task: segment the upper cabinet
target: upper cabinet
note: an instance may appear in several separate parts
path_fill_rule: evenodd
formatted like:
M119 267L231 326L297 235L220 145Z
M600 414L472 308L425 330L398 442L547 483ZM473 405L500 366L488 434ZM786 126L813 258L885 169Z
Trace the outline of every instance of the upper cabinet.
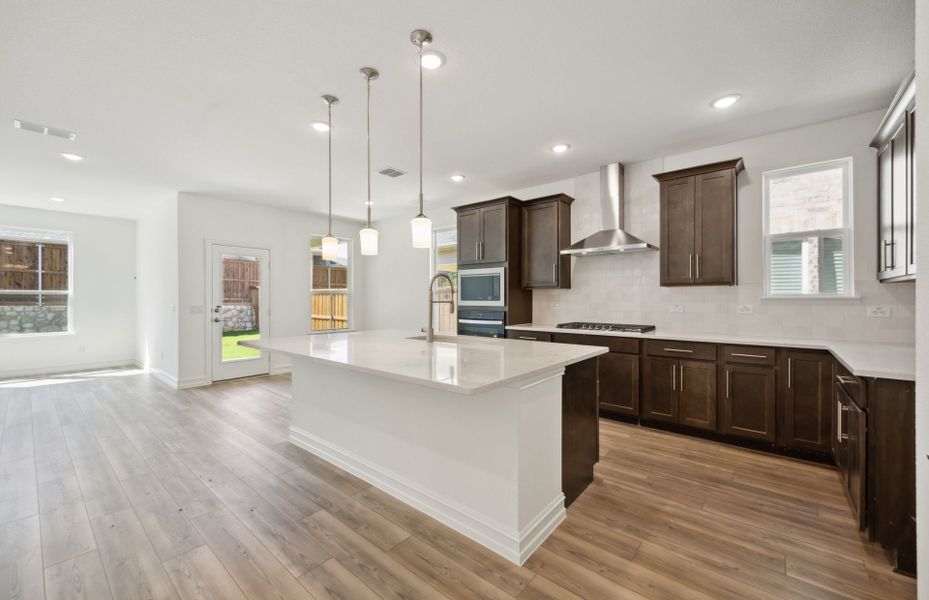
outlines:
M878 267L877 276L880 281L902 281L914 279L916 274L915 255L915 220L916 216L915 171L915 79L913 75L901 86L883 119L870 146L877 148L878 178Z
M495 263L502 263L518 259L516 255L511 256L511 251L518 248L521 216L520 211L521 201L511 197L504 197L498 199L455 208L458 220L458 266L480 265Z
M557 194L524 202L522 209L522 265L521 282L523 288L571 288L571 272L570 255L560 255L560 251L570 246L571 220L571 205L573 198L563 194Z
M744 168L742 158L653 175L660 185L660 285L665 286L704 285L735 285L737 276L736 244L737 240L737 176Z

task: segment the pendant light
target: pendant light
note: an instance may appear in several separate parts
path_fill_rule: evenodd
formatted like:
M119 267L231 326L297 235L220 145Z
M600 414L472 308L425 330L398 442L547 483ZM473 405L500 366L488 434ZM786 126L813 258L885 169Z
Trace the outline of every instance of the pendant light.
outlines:
M338 256L338 239L333 236L332 231L332 120L332 106L338 102L338 98L331 95L323 95L322 100L327 104L328 112L328 135L328 232L326 236L322 238L322 260L335 260Z
M419 72L419 214L411 220L412 244L413 248L431 248L432 222L424 213L423 178L423 91L423 52L425 46L432 42L432 35L428 31L417 29L412 32L410 37L411 41L419 50L419 58L418 62Z
M366 173L367 177L367 222L366 227L359 231L361 255L370 256L378 255L378 231L372 227L371 215L372 211L371 188L371 178L370 109L371 81L378 77L379 73L375 68L365 67L360 70L366 82L366 129L367 163Z

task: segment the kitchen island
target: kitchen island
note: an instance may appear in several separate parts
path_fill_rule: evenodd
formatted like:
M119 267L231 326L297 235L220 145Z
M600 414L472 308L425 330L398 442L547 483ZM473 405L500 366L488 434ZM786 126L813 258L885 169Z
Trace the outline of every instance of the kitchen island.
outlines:
M602 347L439 335L433 344L416 335L395 331L360 331L309 335L247 342L241 344L293 357L290 442L350 472L518 564L522 564L564 518L566 501L570 503L592 479L593 464L598 460L597 383L597 356L608 351Z

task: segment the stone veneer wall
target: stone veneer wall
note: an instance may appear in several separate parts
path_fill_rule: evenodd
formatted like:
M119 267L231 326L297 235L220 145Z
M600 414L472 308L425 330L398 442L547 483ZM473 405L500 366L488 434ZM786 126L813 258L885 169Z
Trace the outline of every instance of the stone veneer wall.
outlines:
M223 328L223 332L238 331L250 331L257 328L255 308L253 304L227 304L223 306L222 318L224 319Z
M0 334L41 333L62 332L68 330L68 306L0 306Z

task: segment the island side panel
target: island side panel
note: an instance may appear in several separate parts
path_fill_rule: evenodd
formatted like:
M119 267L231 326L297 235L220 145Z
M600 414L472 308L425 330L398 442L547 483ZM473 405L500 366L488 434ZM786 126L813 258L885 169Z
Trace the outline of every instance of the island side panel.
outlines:
M293 368L293 401L291 405L291 441L382 489L518 564L564 517L561 487L561 368L523 384L496 388L477 395L466 395L295 358Z
M566 506L570 506L575 500L593 480L594 465L599 459L598 361L597 357L567 366L563 380L563 412L562 479Z

